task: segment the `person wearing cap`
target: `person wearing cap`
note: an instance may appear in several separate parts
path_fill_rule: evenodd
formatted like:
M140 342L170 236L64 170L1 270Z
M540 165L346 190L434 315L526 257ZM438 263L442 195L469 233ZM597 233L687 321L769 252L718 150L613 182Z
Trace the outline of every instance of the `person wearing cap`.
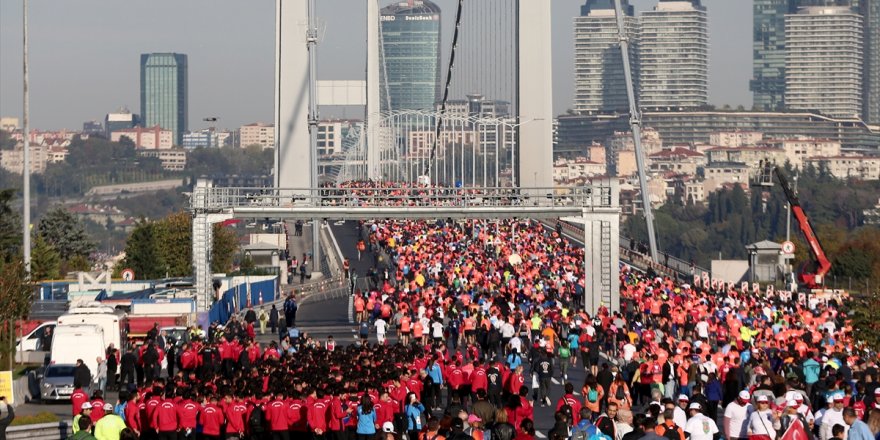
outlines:
M798 412L800 403L792 399L790 399L785 401L785 407L782 415L780 418L780 432L784 432L788 430L789 426L796 420L800 420L803 426L805 431L810 432L811 428L808 424L804 416Z
M751 413L748 423L748 431L749 439L754 440L775 440L777 431L780 427L780 423L778 414L770 408L770 398L764 394L756 397L757 408Z
M80 430L78 420L84 416L90 416L92 412L92 407L91 403L87 402L83 402L80 407L80 413L76 415L73 419L72 424L72 433L75 434ZM89 418L89 426L91 426L91 418Z
M103 408L104 412L104 416L95 424L94 431L94 435L97 440L119 440L121 431L126 428L126 423L120 416L114 413L114 406L110 403L105 403Z
M725 408L723 423L724 437L729 440L745 440L748 436L748 421L753 411L753 407L750 402L751 396L747 390L742 390L738 395L736 399Z
M475 440L485 440L485 436L484 425L483 420L478 416L474 414L467 415L467 419L468 429L464 432L471 436Z
M716 422L702 413L702 406L696 402L692 402L687 407L690 417L685 426L684 430L689 436L689 440L712 440L719 431Z
M844 399L844 395L841 391L833 395L831 408L827 409L822 417L819 429L819 436L820 440L828 440L833 437L832 430L833 426L837 424L842 424L846 430L848 426L845 422L843 417Z
M395 440L399 438L397 433L395 431L393 422L387 421L383 423L381 428L382 434L381 440Z
M688 408L689 403L689 399L685 394L679 395L677 400L678 404L673 409L673 420L676 425L685 430L687 424L688 416L686 412Z
M78 416L73 423L72 429L74 430L74 434L68 439L72 440L97 440L91 433L92 427L93 427L91 418L88 416Z

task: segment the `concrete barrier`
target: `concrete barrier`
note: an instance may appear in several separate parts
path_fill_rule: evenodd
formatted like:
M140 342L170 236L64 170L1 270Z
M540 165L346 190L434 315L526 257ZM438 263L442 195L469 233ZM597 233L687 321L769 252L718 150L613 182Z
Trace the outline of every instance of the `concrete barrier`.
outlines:
M68 438L70 434L70 421L63 421L59 422L55 422L39 424L18 426L12 426L7 428L6 435L7 440L62 440Z

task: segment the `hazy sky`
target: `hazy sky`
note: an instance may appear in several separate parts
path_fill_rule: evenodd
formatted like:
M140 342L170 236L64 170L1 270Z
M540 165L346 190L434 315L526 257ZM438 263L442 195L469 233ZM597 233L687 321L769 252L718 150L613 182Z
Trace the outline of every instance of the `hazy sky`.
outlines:
M78 0L74 1L30 0L31 127L41 129L80 128L83 121L103 118L106 113L123 106L139 113L139 54L149 52L177 52L189 55L189 113L191 129L206 127L203 117L220 117L219 126L233 128L244 123L273 120L274 62L274 0ZM702 0L709 10L710 42L710 103L751 106L748 82L751 75L752 2L748 0ZM365 2L358 0L318 0L319 15L324 25L319 55L319 76L323 79L360 79L364 78L365 22ZM21 0L1 0L0 5L0 116L21 116ZM558 114L571 107L573 92L573 20L585 0L553 0L554 107ZM456 0L435 0L444 11L444 50L448 50ZM657 0L632 0L639 11L653 7Z

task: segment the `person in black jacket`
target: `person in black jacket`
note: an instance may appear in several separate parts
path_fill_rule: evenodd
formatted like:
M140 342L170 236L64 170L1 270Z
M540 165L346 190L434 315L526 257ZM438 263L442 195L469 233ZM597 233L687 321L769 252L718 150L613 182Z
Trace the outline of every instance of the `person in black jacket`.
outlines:
M0 396L0 417L4 411L6 415L0 418L0 440L6 440L6 429L11 423L15 417L14 409L13 409L12 405L7 404L5 396Z
M108 391L115 389L116 383L116 374L118 367L117 349L111 343L106 351L107 367L107 378L106 387Z
M276 328L278 324L279 318L279 313L277 309L275 304L273 304L269 313L269 322L272 334L276 333Z
M78 382L84 387L88 387L92 382L92 377L91 372L87 365L85 365L82 359L77 359L76 363L76 367L74 373L74 382Z
M130 348L121 356L120 365L120 385L124 384L126 387L130 388L137 381L136 370L137 356Z

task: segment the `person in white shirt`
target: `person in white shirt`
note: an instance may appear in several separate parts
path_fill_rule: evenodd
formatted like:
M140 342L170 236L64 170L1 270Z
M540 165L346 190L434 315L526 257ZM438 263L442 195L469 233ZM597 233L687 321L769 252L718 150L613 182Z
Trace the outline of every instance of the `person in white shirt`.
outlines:
M634 355L637 350L635 346L636 345L630 344L632 343L628 343L623 346L623 354L624 360L628 363L632 360Z
M724 435L728 440L746 439L748 436L748 420L754 410L750 402L751 396L747 390L743 390L739 394L737 399L728 404L725 410L723 419Z
M766 436L766 440L776 440L777 431L780 427L780 422L779 415L774 411L770 409L770 401L767 396L761 395L756 398L757 405L757 409L750 414L748 425L748 432L749 436Z
M379 318L375 321L374 325L376 329L377 335L377 339L379 344L384 344L386 335L387 327L388 323L381 318Z
M688 409L690 414L690 418L683 429L689 436L689 440L712 440L719 431L716 423L701 412L701 406L697 401L689 405Z
M442 340L444 335L444 328L443 323L439 321L434 321L431 325L432 333L432 337L435 342L438 342Z
M821 424L819 428L819 434L820 440L828 440L833 438L832 429L835 424L840 424L844 426L844 437L846 437L849 426L845 422L843 416L844 398L844 394L842 393L835 393L833 397L833 404L831 408L827 409L821 419Z
M704 339L708 339L709 335L708 331L709 329L709 325L707 321L703 319L695 325L699 338Z
M689 398L685 395L681 394L678 398L678 405L674 407L673 414L673 422L683 430L684 430L686 426L688 417L685 411L688 407L689 402Z

